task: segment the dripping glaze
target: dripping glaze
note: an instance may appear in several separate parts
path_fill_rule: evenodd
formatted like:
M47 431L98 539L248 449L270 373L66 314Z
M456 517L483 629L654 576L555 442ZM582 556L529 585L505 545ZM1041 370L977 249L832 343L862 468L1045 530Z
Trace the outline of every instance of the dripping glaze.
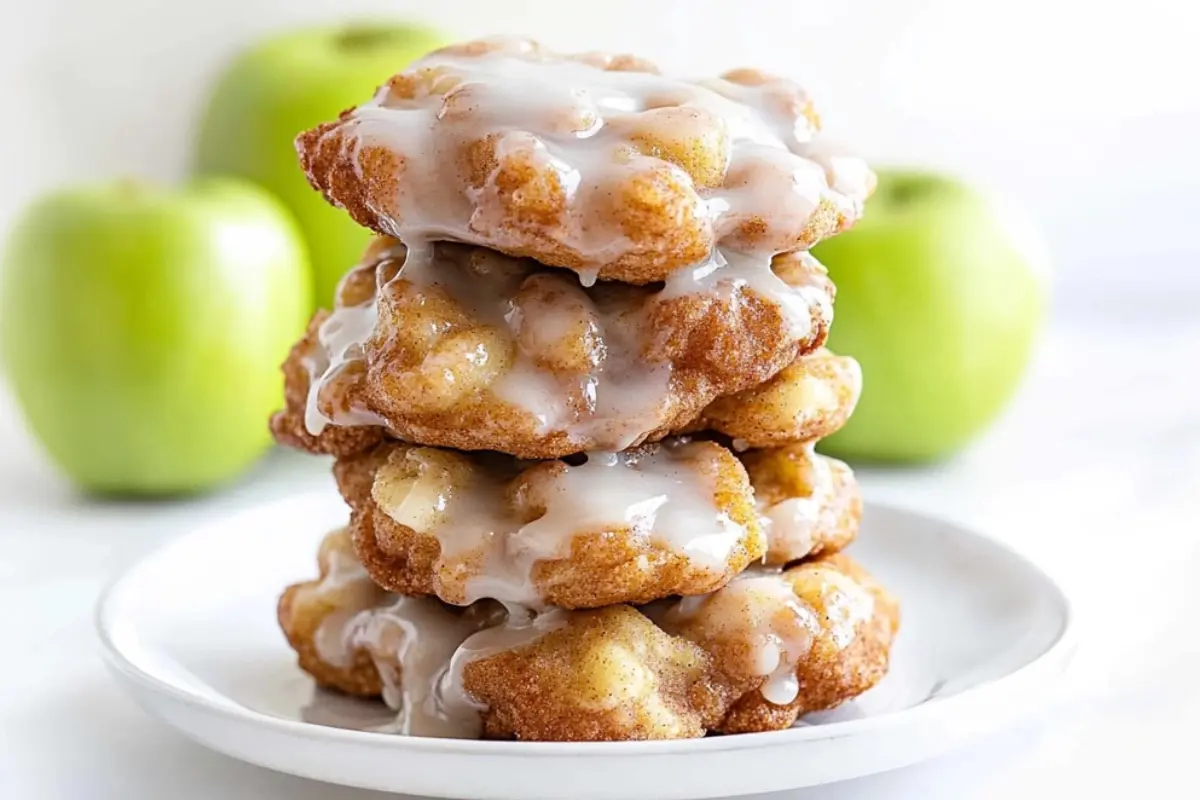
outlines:
M815 544L814 533L825 517L831 514L835 495L833 470L828 459L815 453L815 444L809 444L806 453L811 467L809 475L810 494L803 497L789 497L775 503L769 503L760 497L757 501L760 520L769 543L769 550L788 554L791 559L798 559L811 552Z
M348 609L339 609L329 616L330 639L337 641L337 650L320 656L330 664L349 664L355 652L367 651L381 679L383 700L396 714L395 720L380 728L379 732L414 736L477 739L482 731L481 713L487 708L473 698L463 682L466 665L531 643L568 622L568 613L556 609L536 615L525 611L506 611L502 605L483 603L464 610L447 607L432 598L388 595L376 605L347 616Z
M316 436L328 425L387 425L383 418L361 405L347 389L345 376L362 374L350 367L364 359L367 342L378 334L380 294L399 282L420 292L444 292L477 324L504 331L515 345L515 360L490 388L498 399L530 414L540 435L564 432L572 442L599 442L605 449L622 450L636 443L661 424L670 402L673 368L669 361L647 359L646 342L655 340L651 321L659 304L690 295L711 295L727 299L742 291L765 299L781 311L792 338L799 341L812 335L814 314L829 324L834 313L827 291L819 282L806 279L790 284L773 271L770 262L720 250L694 268L675 272L660 291L633 290L594 297L580 285L576 276L566 271L531 272L527 264L500 256L501 267L473 274L432 243L416 247L395 246L380 263L403 260L398 270L384 281L381 265L375 295L356 305L338 305L319 329L315 349L307 358L310 381L304 424ZM815 272L810 255L799 256ZM563 352L578 340L579 348ZM332 417L322 409L333 407Z
M441 173L471 142L493 141L497 163L516 152L544 173L554 175L569 204L567 216L538 231L583 256L583 274L592 275L634 247L618 222L596 213L617 186L639 175L666 173L673 184L688 187L692 200L678 212L709 230L714 245L727 237L746 248L735 232L743 222L761 219L774 234L756 237L747 252L762 257L789 249L823 201L835 203L846 216L857 216L873 182L865 163L820 138L809 98L793 83L763 75L759 83L739 84L726 79L690 80L649 72L606 70L585 60L555 57L519 40L503 40L493 52L467 55L439 50L418 61L405 75L433 81L414 96L395 97L386 83L371 100L354 110L348 119L359 178L365 175L359 153L376 146L407 156L403 180L398 181L389 233L403 240L440 239L504 248L520 245L519 233L505 239L504 209L494 170L480 186L464 188ZM692 176L671 162L655 156L646 141L676 142L706 141L714 169L726 177L716 185L695 186Z
M742 573L721 589L707 595L684 598L658 613L659 622L666 630L699 642L707 649L737 654L736 663L726 665L738 674L766 678L759 689L765 700L777 705L787 705L796 699L799 689L796 667L809 651L816 636L820 634L821 626L818 613L797 596L792 586L778 570L762 568Z
M622 530L685 557L695 567L721 576L732 553L744 539L746 530L715 504L715 478L692 456L693 445L663 445L635 453L592 453L582 465L545 461L543 471L519 477L540 512L531 522L508 500L513 478L511 468L476 468L467 482L451 485L444 470L420 449L407 451L405 459L415 463L417 478L407 482L396 477L390 464L378 469L372 496L393 521L438 539L440 550L437 574L443 596L465 605L486 598L521 607L542 608L541 592L533 577L538 562L569 557L575 536L609 530ZM426 512L436 507L436 516Z

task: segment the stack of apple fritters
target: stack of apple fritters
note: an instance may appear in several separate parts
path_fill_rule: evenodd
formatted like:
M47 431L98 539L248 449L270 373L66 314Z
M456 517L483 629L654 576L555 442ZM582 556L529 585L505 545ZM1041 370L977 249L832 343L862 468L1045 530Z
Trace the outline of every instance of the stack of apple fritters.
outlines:
M843 425L862 387L858 363L823 348L833 317L834 287L807 248L854 223L875 183L865 164L825 141L808 95L792 82L747 69L702 82L666 77L641 58L595 54L562 57L526 39L476 41L434 52L388 81L372 99L296 139L301 162L314 187L379 236L341 282L331 311L318 313L284 365L287 404L271 421L280 442L336 457L334 472L351 518L320 545L319 578L289 587L279 602L279 620L303 667L320 685L384 700L397 711L396 731L418 735L511 737L529 740L647 740L777 729L864 692L884 674L899 615L894 599L841 551L857 534L862 499L849 467L814 452L814 443Z

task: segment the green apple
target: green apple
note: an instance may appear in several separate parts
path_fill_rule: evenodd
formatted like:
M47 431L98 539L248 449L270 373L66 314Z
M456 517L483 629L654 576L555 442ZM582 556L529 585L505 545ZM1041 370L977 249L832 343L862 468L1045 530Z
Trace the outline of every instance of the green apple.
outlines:
M203 117L195 153L195 171L202 173L227 173L247 178L271 190L293 211L307 240L313 265L314 283L313 300L316 305L330 305L338 280L360 259L370 234L310 187L298 165L293 141L297 134L338 116L339 112L367 101L381 84L417 58L449 42L441 33L421 26L378 22L299 30L270 38L234 60L215 87Z
M155 495L200 491L239 474L268 448L267 418L281 400L279 365L304 326L310 300L307 258L298 228L285 207L263 190L241 180L211 177L176 190L123 181L68 189L41 198L17 222L0 261L0 356L29 427L58 465L84 489L100 493Z
M858 406L845 428L822 443L821 450L850 460L921 461L942 458L961 448L997 417L1013 394L1027 366L1043 319L1046 271L1044 249L1025 218L957 177L920 171L880 170L878 187L857 227L814 248L814 253L827 267L837 287L836 313L829 344L834 351L855 356L863 367L864 391Z

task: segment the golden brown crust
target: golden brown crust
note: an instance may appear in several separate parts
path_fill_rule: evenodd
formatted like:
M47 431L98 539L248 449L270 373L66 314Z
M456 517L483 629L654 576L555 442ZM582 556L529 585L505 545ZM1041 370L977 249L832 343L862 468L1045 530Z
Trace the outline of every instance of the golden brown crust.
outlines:
M317 579L293 584L284 591L278 601L277 618L281 629L297 656L300 668L311 675L320 686L364 697L375 697L381 693L380 676L369 654L363 650L354 650L345 664L335 664L320 654L317 643L319 628L332 615L352 609L371 607L383 601L385 593L360 581L351 585L323 585L334 566L333 559L339 556L354 559L348 532L342 528L331 533L323 540L318 557L319 575Z
M809 651L796 667L799 690L794 700L784 706L768 702L758 689L747 692L734 703L723 720L711 730L721 733L756 732L788 728L802 715L834 707L872 688L887 673L891 645L900 623L899 606L895 598L854 561L844 554L835 554L793 567L783 573L799 598L815 610L821 627ZM842 610L844 593L865 590L873 601L869 616L853 623L853 637L847 645L840 642L835 629L848 623Z
M395 522L375 504L367 501L364 507L353 512L350 528L356 552L373 580L389 591L418 596L437 595L436 565L440 556L440 547L434 537L418 535L410 528Z
M808 319L794 319L779 297L736 280L694 286L683 292L604 284L586 290L565 274L465 245L437 245L431 261L405 263L405 247L381 238L342 283L338 306L353 315L360 308L378 309L366 330L372 332L352 360L323 378L317 404L324 417L336 420L317 435L306 428L311 380L329 360L319 334L329 315L320 311L285 363L286 408L272 419L272 429L279 442L313 452L347 455L372 447L389 431L407 441L462 450L495 450L526 458L555 458L581 451L624 449L690 427L705 405L719 396L759 385L825 341L831 321L832 285L820 264L801 253L777 256L769 290L786 293L806 304ZM728 427L739 429L762 423L769 413L732 418ZM768 390L763 402L779 400L780 390ZM337 409L354 409L349 418L339 418ZM364 419L376 421L376 426L354 424Z
M739 455L751 480L768 539L768 550L764 560L768 565L784 565L806 558L835 553L849 545L857 537L862 513L861 491L850 467L841 461L815 453L810 443L783 447L752 450Z
M835 432L843 426L853 411L861 394L862 376L858 362L851 357L834 355L826 349L801 356L771 379L743 391L718 398L688 427L688 431L715 430L736 440L744 447L769 448L823 438Z
M351 529L356 552L373 579L387 590L408 594L433 594L450 603L470 603L471 580L487 571L490 576L499 568L491 546L504 556L505 538L525 525L546 518L546 496L556 504L559 525L565 510L584 503L586 486L559 481L571 467L561 461L543 462L524 469L511 459L491 459L388 442L367 453L339 460L334 467L340 490L353 511ZM689 555L655 537L618 524L595 529L580 521L578 530L558 532L571 543L567 556L532 561L529 576L539 602L562 608L591 608L620 603L643 603L676 594L691 595L715 590L764 554L765 545L747 476L739 461L727 450L712 442L697 442L672 448L709 494L694 501L711 503L712 513L728 519L729 550L719 566ZM452 534L475 544L444 559L439 538L397 521L397 515L431 530L439 526L461 526ZM424 515L434 497L466 498L441 503L447 516ZM475 516L466 523L455 523L452 514L466 503ZM643 448L650 457L663 456L667 445ZM403 504L416 502L420 506L415 512ZM503 535L499 538L486 535L493 530ZM393 507L385 510L381 498Z
M710 659L704 651L688 641L667 635L630 606L619 605L591 611L574 612L569 623L542 636L532 644L469 663L464 670L464 683L473 697L487 707L483 715L485 737L537 741L612 741L703 737L706 728L717 720L723 707L721 688L714 683Z
M736 70L710 81L690 82L661 78L651 63L628 56L560 56L529 40L474 42L432 53L381 87L373 100L301 135L295 140L302 166L312 186L364 226L390 236L427 228L452 232L450 237L605 279L637 284L653 283L702 260L719 243L742 252L778 252L806 248L854 223L875 183L866 166L844 156L834 158L818 140L819 119L806 92L794 83L753 70ZM634 108L621 114L586 99L620 93ZM545 80L564 80L567 87L594 89L580 93L544 89ZM513 105L522 92L541 96L538 104ZM756 133L734 135L747 119ZM508 70L511 61L528 65L523 70ZM623 73L616 84L606 75ZM390 125L405 134L389 135Z

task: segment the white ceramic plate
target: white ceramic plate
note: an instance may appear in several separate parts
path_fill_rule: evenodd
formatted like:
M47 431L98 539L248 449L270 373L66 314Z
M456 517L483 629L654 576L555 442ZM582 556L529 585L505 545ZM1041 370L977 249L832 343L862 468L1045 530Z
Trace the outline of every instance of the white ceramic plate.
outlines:
M329 782L405 793L487 800L669 800L757 793L813 785L891 769L932 757L1003 724L1046 699L1070 654L1070 611L1065 595L1044 573L997 541L938 519L898 509L869 505L853 554L901 599L903 620L888 677L860 699L787 731L668 742L538 743L424 739L361 731L386 720L385 708L317 691L296 664L275 623L276 596L287 583L312 576L317 542L327 530L345 521L341 501L324 496L306 496L242 513L179 538L126 573L100 598L98 628L108 662L117 679L151 712L208 747L255 764Z

